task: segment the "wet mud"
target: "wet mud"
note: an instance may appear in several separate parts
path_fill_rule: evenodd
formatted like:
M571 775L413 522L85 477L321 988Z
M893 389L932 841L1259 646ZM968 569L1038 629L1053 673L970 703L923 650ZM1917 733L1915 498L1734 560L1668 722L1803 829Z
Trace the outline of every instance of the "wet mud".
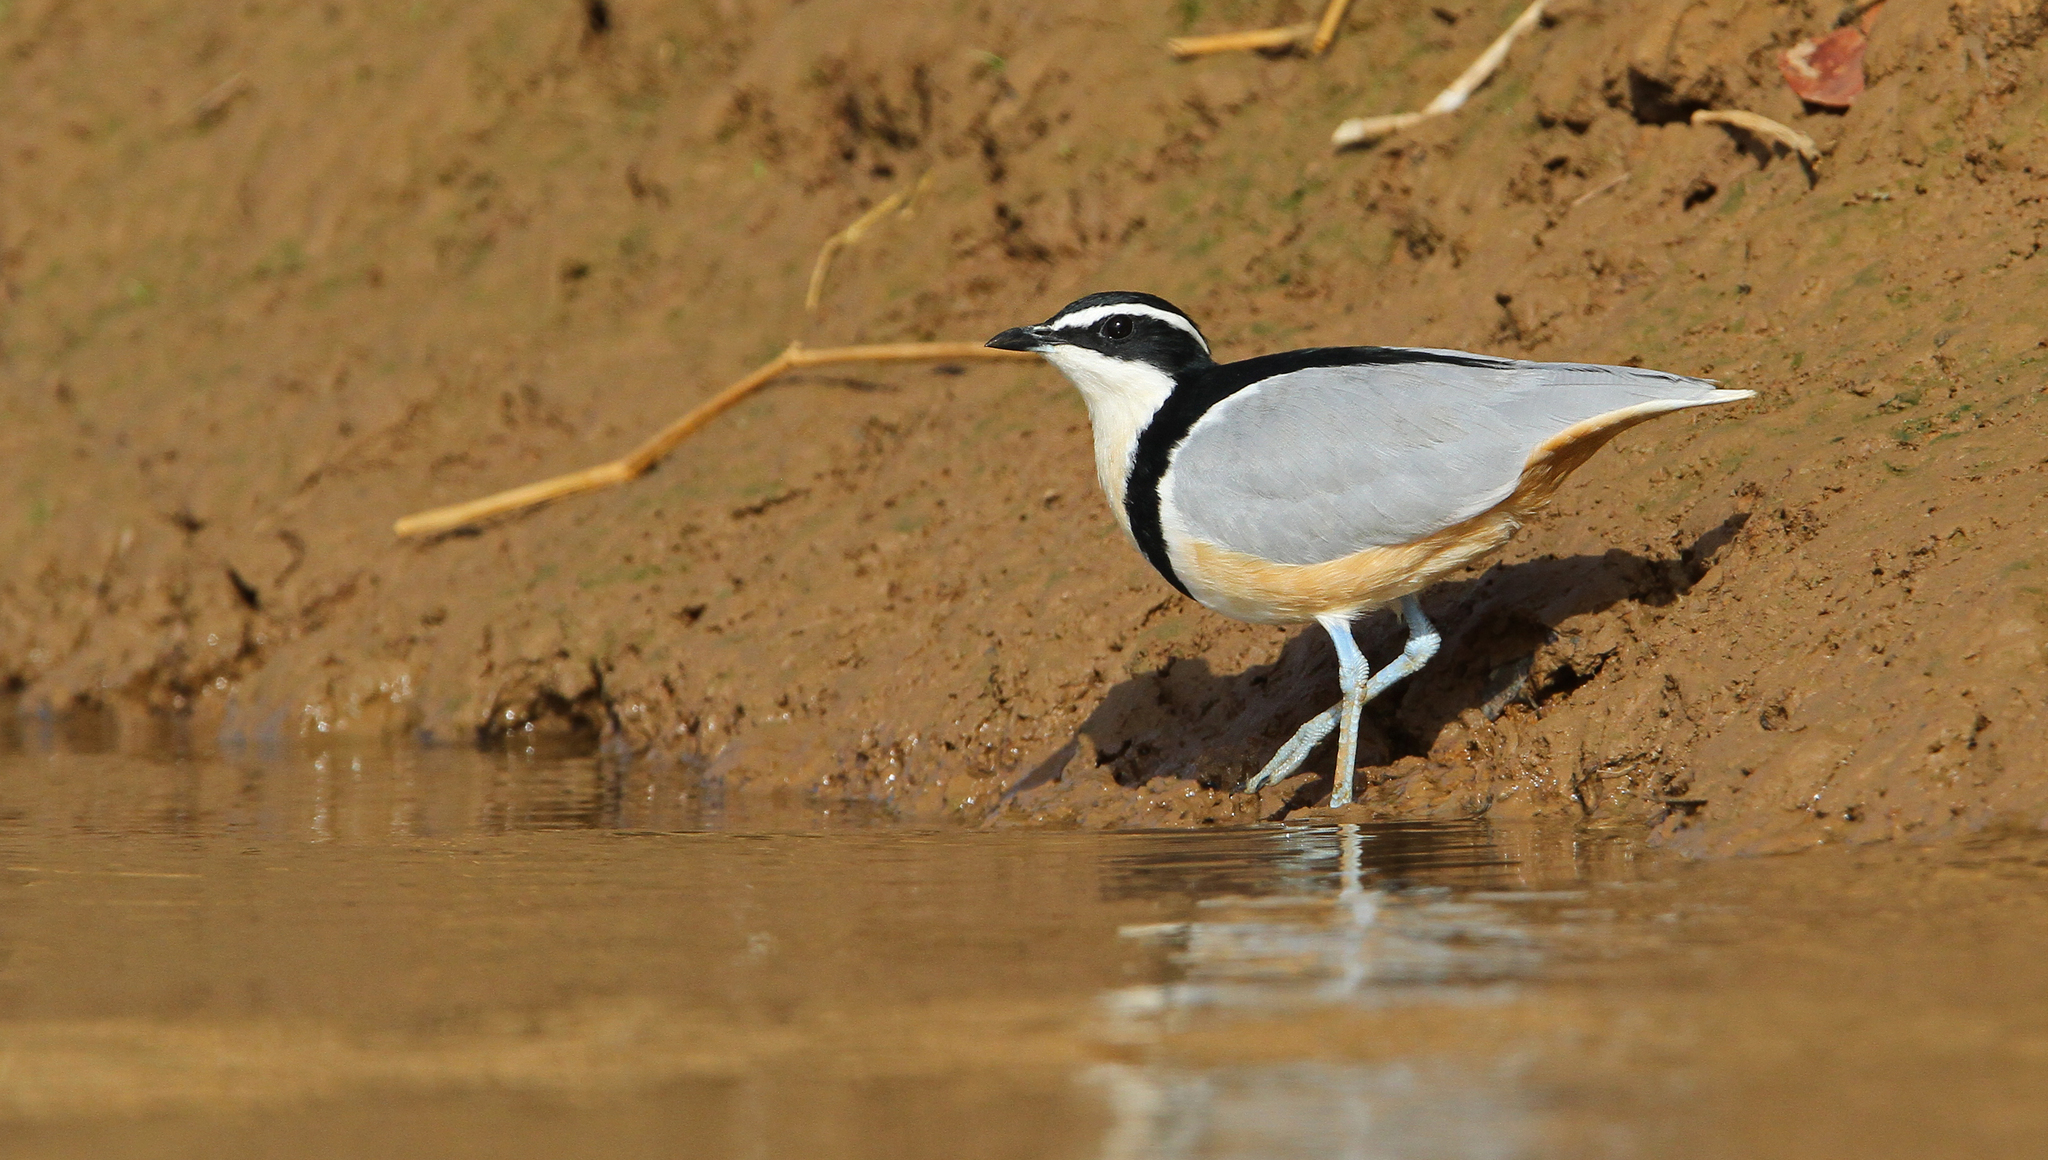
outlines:
M2005 1156L2025 1154L2048 1125L2048 986L2037 964L2048 933L2048 847L2037 832L1818 851L1796 858L1696 860L1645 845L1637 826L1598 831L1543 822L1320 823L1200 832L884 827L754 795L712 801L695 779L598 762L399 748L232 761L148 760L63 750L0 754L0 1145L10 1157L481 1156L1273 1157L1278 1156Z
M1347 819L1564 818L1635 824L1690 852L1754 851L2048 823L2041 735L2048 660L2041 245L2048 16L2037 2L1888 5L1871 23L1867 90L1846 114L1804 109L1783 85L1776 54L1833 23L1818 8L1559 3L1468 107L1367 151L1331 156L1326 134L1343 117L1417 107L1464 67L1520 7L1357 4L1328 57L1168 60L1162 39L1300 15L1235 3L1035 7L500 2L225 8L23 0L0 7L0 533L0 728L252 753L346 738L629 754L740 796L911 819L1117 827L1243 822L1315 810L1334 758L1261 797L1234 791L1297 722L1333 699L1334 663L1315 634L1235 625L1172 594L1121 539L1095 488L1082 406L1048 368L878 368L792 378L742 405L635 484L422 543L392 538L394 517L605 459L790 343L984 337L1103 287L1153 290L1196 313L1225 357L1309 344L1396 343L1664 367L1759 392L1751 404L1638 428L1597 457L1500 557L1424 595L1447 640L1436 663L1369 713L1364 799ZM924 175L923 193L838 257L817 312L802 308L813 257L833 231ZM1815 166L1688 117L1702 107L1759 111L1817 139ZM1385 617L1360 632L1377 660L1398 646Z

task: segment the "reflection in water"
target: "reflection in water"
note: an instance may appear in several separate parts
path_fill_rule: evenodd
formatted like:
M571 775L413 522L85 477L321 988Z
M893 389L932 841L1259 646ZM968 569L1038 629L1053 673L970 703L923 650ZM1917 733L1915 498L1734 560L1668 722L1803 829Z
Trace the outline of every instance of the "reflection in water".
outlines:
M1407 876L1436 865L1473 885L1505 885L1500 874L1511 866L1486 841L1477 825L1428 830L1342 826L1284 832L1289 857L1273 866L1303 871L1276 891L1200 898L1196 917L1179 922L1124 928L1122 935L1166 946L1181 977L1176 982L1121 990L1109 1002L1115 1017L1170 1020L1192 1010L1217 1006L1268 1009L1286 1006L1383 1002L1407 987L1494 981L1528 973L1538 962L1527 928L1492 904L1461 901L1447 885L1416 885ZM1387 839L1388 860L1376 858L1382 837ZM1316 873L1332 861L1335 873Z
M1529 1131L1512 1076L1481 1076L1422 1065L1287 1062L1254 1067L1220 1066L1201 1070L1109 1064L1094 1067L1085 1077L1105 1093L1114 1118L1100 1154L1103 1160L1216 1160L1239 1157L1261 1160L1432 1160L1439 1157L1463 1160L1501 1160L1527 1154Z
M1106 1037L1141 1046L1220 1014L1245 1018L1311 1014L1330 1007L1412 1002L1484 1002L1503 995L1498 984L1533 973L1543 961L1532 930L1499 902L1465 900L1476 889L1510 887L1515 864L1477 823L1460 825L1302 827L1270 836L1271 857L1255 860L1211 843L1199 879L1217 894L1196 900L1194 917L1178 922L1125 926L1122 936L1160 949L1172 967L1171 981L1118 989L1105 996ZM1115 1118L1102 1152L1103 1160L1186 1160L1233 1157L1507 1157L1522 1152L1521 1101L1509 1076L1468 1074L1426 1064L1322 1063L1283 1059L1262 1065L1108 1064L1086 1076L1103 1091ZM1184 871L1192 848L1125 869L1128 881Z
M1322 896L1331 890L1363 885L1366 875L1382 886L1398 885L1420 875L1436 880L1463 872L1466 879L1477 883L1485 873L1511 867L1515 861L1497 846L1489 828L1475 821L1338 827L1308 826L1225 832L1164 832L1155 835L1140 851L1106 858L1107 888L1113 895L1173 892L1197 898L1244 895Z

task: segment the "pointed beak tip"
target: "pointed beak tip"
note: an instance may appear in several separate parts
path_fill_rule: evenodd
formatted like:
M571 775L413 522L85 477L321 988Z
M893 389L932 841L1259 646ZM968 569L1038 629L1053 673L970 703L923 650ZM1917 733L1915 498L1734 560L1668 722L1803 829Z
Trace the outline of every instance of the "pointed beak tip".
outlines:
M1016 327L1005 331L989 339L984 345L991 348L1029 353L1042 351L1047 347L1041 336L1032 327Z

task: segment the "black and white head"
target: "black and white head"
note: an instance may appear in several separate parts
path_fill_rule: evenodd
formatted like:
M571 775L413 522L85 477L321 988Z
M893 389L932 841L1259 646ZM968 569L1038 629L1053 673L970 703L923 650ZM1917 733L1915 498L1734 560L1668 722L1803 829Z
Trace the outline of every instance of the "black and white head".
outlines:
M1071 303L1040 325L1011 328L986 343L993 348L1041 353L1080 388L1093 410L1103 403L1147 401L1154 408L1180 375L1212 364L1209 347L1198 327L1184 312L1158 296L1132 292L1108 292L1089 295Z
M1209 345L1192 319L1168 301L1151 294L1117 291L1092 294L1072 302L1042 324L1012 328L992 338L986 345L1001 349L1052 354L1062 347L1090 351L1113 360L1143 362L1171 375L1211 362Z
M1119 520L1125 521L1124 501L1127 479L1139 437L1184 377L1214 366L1206 340L1189 316L1159 297L1130 291L1091 294L1072 303L1042 324L1009 329L988 341L988 347L1042 354L1079 389L1087 405L1094 434L1098 476Z

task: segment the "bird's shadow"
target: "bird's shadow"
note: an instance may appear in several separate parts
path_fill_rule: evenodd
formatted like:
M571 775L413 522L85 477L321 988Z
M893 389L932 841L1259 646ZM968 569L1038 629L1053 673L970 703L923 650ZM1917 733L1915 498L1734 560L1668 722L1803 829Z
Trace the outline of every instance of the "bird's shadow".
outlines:
M1360 765L1383 765L1403 756L1428 753L1446 725L1475 707L1491 719L1516 702L1534 708L1593 679L1611 654L1583 647L1538 650L1559 640L1558 625L1621 604L1668 606L1698 582L1749 517L1738 511L1672 557L1650 558L1622 550L1497 565L1471 579L1438 583L1421 594L1423 606L1444 637L1438 655L1417 675L1394 686L1368 706L1360 737ZM1290 638L1274 663L1231 674L1214 673L1201 658L1179 658L1113 686L1068 742L1016 781L1006 798L1059 779L1083 762L1108 767L1119 784L1136 785L1161 777L1185 778L1222 790L1237 790L1303 721L1337 702L1335 654L1323 630L1311 624ZM1376 666L1392 659L1405 643L1405 627L1393 611L1381 611L1356 622L1356 638ZM1325 741L1303 769L1317 775L1294 789L1288 808L1310 804L1328 793L1334 769L1334 744Z

